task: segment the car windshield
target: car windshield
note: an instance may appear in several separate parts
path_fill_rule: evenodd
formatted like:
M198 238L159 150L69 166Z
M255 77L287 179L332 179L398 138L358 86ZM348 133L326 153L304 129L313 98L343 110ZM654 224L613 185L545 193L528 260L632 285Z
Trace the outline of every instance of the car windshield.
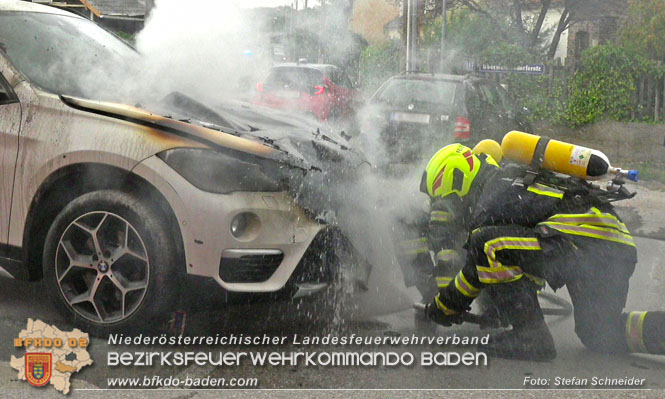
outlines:
M316 85L322 85L323 73L317 69L298 67L277 67L272 70L266 81L267 87L275 89L288 88L309 91Z
M403 105L415 103L425 103L441 105L449 105L454 103L456 90L460 83L451 81L442 81L411 79L393 79L387 83L386 87L377 95L377 101L384 103L398 105Z
M33 83L45 90L53 93L80 96L85 96L91 92L93 87L97 88L109 82L120 81L115 78L125 75L132 60L138 58L138 54L129 46L105 30L100 28L92 22L81 18L44 13L18 12L0 12L0 51L4 52L13 64Z

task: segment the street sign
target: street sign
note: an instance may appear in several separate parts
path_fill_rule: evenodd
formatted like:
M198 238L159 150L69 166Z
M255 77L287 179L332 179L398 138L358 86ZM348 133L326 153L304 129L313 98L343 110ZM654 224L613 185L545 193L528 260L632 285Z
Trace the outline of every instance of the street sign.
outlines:
M511 73L534 74L545 74L545 65L541 64L524 65L509 67L499 65L487 64L481 64L478 69L479 72L488 73Z

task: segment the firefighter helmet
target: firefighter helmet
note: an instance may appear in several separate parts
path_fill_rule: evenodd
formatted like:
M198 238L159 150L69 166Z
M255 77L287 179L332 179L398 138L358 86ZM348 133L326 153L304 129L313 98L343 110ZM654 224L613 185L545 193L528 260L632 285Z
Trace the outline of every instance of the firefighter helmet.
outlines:
M427 166L421 184L421 190L428 193L431 197L444 197L449 195L455 193L460 197L467 195L474 180L479 172L483 162L474 154L470 148L460 144L451 144L441 149L432 157ZM485 161L490 164L498 166L495 160L488 154Z

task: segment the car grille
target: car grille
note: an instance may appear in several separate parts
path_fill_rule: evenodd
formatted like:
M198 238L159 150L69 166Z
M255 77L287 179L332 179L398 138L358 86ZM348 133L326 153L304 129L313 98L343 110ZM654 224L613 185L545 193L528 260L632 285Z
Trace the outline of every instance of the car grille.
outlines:
M272 276L279 266L284 258L284 254L278 250L225 250L220 261L219 274L220 278L225 282L230 283L255 283L267 281Z

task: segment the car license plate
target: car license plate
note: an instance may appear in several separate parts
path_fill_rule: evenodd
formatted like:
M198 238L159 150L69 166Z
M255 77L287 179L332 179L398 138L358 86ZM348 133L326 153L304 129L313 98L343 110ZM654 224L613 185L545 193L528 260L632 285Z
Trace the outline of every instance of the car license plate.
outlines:
M299 98L300 96L300 92L291 90L279 90L275 92L275 95L282 98Z
M430 114L408 113L399 112L395 112L391 114L391 121L400 122L412 123L425 124L430 124Z

